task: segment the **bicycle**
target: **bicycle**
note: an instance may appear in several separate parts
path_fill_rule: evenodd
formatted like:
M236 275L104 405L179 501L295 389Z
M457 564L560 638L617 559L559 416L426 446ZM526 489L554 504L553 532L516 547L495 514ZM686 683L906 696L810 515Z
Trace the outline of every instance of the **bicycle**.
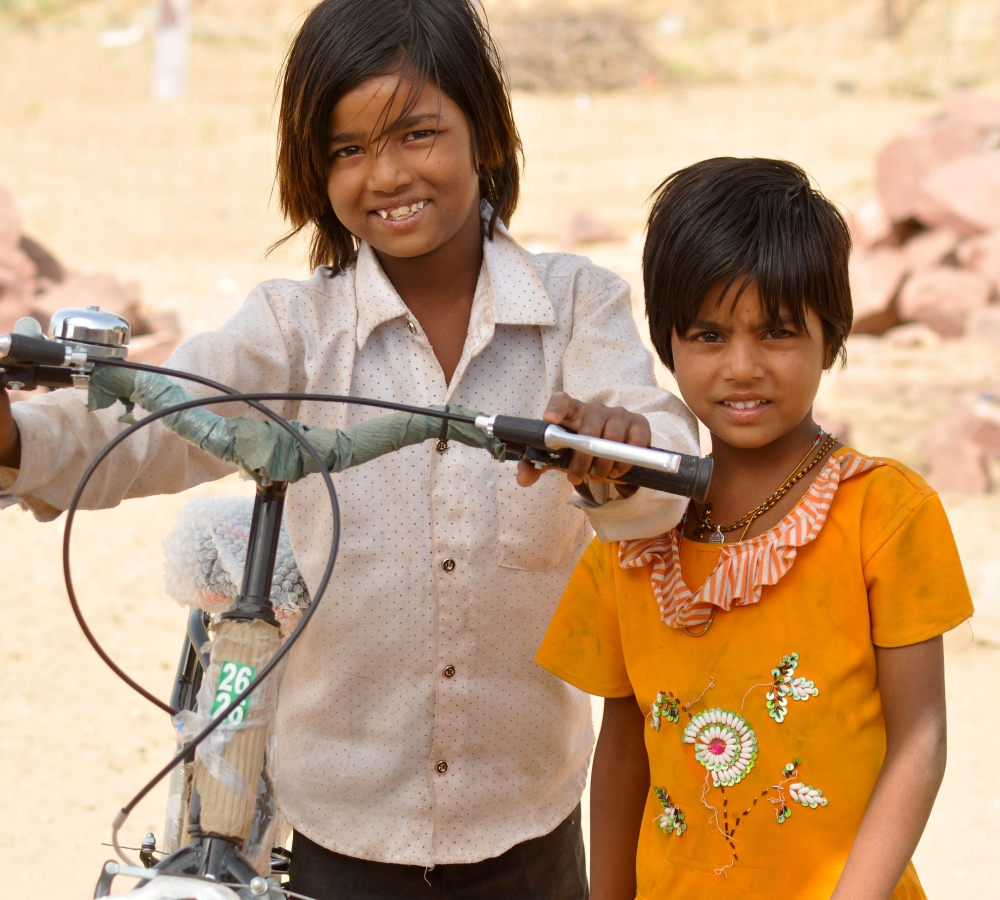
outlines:
M135 691L173 717L182 728L179 752L120 811L112 824L112 843L122 862L107 861L98 881L94 897L108 896L118 874L140 879L132 894L138 900L226 900L294 896L274 877L288 872L290 860L285 851L269 847L274 808L268 810L265 736L277 696L272 675L307 626L332 577L341 533L336 493L330 474L426 439L455 440L489 451L497 460L531 462L534 466L565 468L574 450L632 465L618 481L704 500L711 476L711 460L575 434L540 420L480 413L460 407L424 408L358 397L289 393L243 393L200 376L126 361L130 327L124 318L95 308L61 310L52 317L47 338L34 319L21 319L11 334L0 335L0 383L4 388L71 387L88 390L88 407L98 410L122 401L129 418L135 405L148 412L109 442L87 468L69 505L63 543L63 570L70 602L83 632L103 661ZM214 620L210 640L206 614L193 610L169 705L132 680L104 651L86 623L75 594L70 563L70 538L80 499L93 474L118 445L155 420L202 449L241 467L257 484L240 591L232 607ZM295 630L282 642L270 598L287 485L315 472L321 476L330 501L334 537L323 575ZM142 843L139 866L126 856L117 835L134 806L171 772L181 807L174 815L188 841L159 861L152 834ZM264 405L264 401L304 399L365 405L394 411L341 432L316 429L283 419ZM221 418L204 408L240 400L264 416L264 421L241 417ZM217 396L194 399L170 379L187 379L217 391ZM270 854L270 872L262 874L247 858L256 852Z

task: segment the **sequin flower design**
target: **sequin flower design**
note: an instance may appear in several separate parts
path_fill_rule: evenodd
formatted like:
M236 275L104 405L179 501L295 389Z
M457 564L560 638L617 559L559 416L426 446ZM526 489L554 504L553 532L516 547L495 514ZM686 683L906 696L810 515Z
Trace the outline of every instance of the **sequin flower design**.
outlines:
M657 816L654 821L664 834L675 834L679 837L688 829L685 820L685 813L673 804L666 790L661 787L654 787L654 792L664 811L661 815Z
M677 723L679 719L680 703L677 697L671 692L660 691L657 695L650 709L651 726L655 731L660 731L661 719L665 719L669 723Z
M769 715L780 724L786 716L789 698L800 701L806 701L820 693L813 682L802 677L793 677L799 662L798 652L783 656L778 667L772 670L773 681L766 695L766 705Z
M758 750L756 734L748 721L733 711L720 708L713 708L693 716L682 737L682 742L695 745L695 758L711 773L714 787L736 785L754 768Z
M828 803L828 799L824 797L822 790L816 789L811 785L805 785L800 782L789 786L789 794L792 800L802 805L810 808L825 807Z
M805 807L814 809L827 806L828 801L821 790L800 782L796 782L787 786L788 795L793 803L798 803ZM777 824L782 824L792 815L792 811L785 799L784 789L787 782L798 775L798 768L801 764L801 759L796 758L793 762L786 764L782 773L784 780L779 784L774 786L778 799L774 801L776 809Z

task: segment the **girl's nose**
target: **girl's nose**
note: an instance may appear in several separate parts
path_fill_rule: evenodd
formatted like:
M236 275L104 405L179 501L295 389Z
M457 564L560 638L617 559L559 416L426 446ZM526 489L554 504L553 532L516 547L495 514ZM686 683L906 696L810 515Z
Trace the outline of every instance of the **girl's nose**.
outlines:
M371 161L368 176L368 189L374 192L393 194L411 182L412 178L411 173L404 165L400 154L389 143L377 150L369 157Z
M749 383L764 377L764 368L757 340L752 339L746 340L735 339L731 341L727 355L724 374L727 379L740 383Z

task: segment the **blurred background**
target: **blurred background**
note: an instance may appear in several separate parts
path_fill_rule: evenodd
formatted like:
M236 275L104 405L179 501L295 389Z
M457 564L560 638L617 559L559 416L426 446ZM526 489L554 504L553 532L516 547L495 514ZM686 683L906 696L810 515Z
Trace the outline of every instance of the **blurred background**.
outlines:
M640 258L647 198L666 174L699 159L717 155L783 157L801 164L849 218L856 243L851 273L858 316L847 368L826 378L817 406L825 425L866 453L897 457L925 474L945 499L977 604L976 618L947 637L951 746L948 775L916 861L930 898L991 897L1000 788L988 765L1000 740L1000 718L994 697L1000 666L1000 258L1000 1L989 0L633 0L629 4L492 1L485 6L508 63L526 156L523 202L510 227L533 252L561 250L586 254L631 281L637 322L643 326ZM268 256L265 249L285 233L273 193L276 74L308 0L0 0L0 331L28 311L43 319L58 307L94 303L125 312L137 325L136 356L161 362L182 336L222 324L262 279L307 276L303 243L292 241ZM0 603L5 614L0 630L0 761L8 774L0 808L0 864L10 888L40 898L91 896L116 811L166 759L174 743L170 724L116 681L86 645L67 607L60 563L61 528L9 509L0 516ZM185 615L161 592L162 542L187 496L136 501L79 519L73 549L79 592L101 640L143 683L167 697L179 652ZM132 815L124 838L135 847L148 829L161 836L165 791L159 790ZM245 484L228 479L193 494L245 492Z

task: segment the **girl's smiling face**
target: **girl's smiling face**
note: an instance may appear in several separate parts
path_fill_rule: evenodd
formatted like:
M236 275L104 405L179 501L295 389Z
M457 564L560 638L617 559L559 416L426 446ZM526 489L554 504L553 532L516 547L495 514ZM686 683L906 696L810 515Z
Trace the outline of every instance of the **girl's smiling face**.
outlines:
M696 320L685 335L673 334L672 345L675 374L683 399L716 438L733 447L748 449L763 447L787 435L811 417L811 410L824 368L828 365L821 318L806 304L804 329L798 329L783 308L778 326L768 319L761 305L756 284L751 283L734 306L733 302L742 281L738 280L718 303L718 288L711 290L702 303Z
M460 107L431 82L426 83L409 110L397 121L404 109L411 85L395 75L372 77L343 95L334 109L330 124L328 193L334 212L345 227L380 253L397 258L411 258L426 255L475 230L475 241L480 241L480 193L470 126Z

